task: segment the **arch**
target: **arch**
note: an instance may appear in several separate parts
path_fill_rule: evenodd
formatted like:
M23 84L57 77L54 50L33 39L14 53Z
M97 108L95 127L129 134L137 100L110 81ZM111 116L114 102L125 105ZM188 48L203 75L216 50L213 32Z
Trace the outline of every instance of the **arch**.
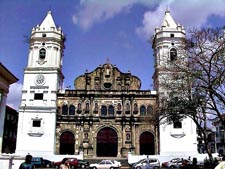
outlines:
M39 58L42 60L44 60L46 56L46 49L42 48L39 50Z
M170 61L174 61L177 60L177 50L175 48L171 48L170 51Z
M114 116L114 108L111 104L108 109L108 112L109 116Z
M144 105L143 104L140 108L140 115L146 115L146 109Z
M116 157L118 152L118 136L115 130L109 127L104 127L106 128L102 128L97 134L97 148L96 155L100 157Z
M107 107L104 105L102 105L101 110L101 116L107 116Z
M154 135L150 132L147 131L143 132L140 136L139 141L140 147L139 145L140 149L140 155L154 155L155 153L154 137Z
M75 115L75 106L74 105L70 105L69 110L69 115Z
M149 115L153 114L153 109L152 105L148 105L147 108L147 115Z
M66 131L62 133L60 137L60 143L59 154L74 154L74 148L75 142L75 138L73 133L69 131Z
M62 108L62 115L68 115L68 106L67 105L63 105Z

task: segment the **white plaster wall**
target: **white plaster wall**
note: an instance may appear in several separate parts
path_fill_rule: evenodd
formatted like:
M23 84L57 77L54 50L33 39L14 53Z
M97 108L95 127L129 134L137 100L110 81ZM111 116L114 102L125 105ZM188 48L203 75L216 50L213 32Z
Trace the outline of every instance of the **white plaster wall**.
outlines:
M190 118L187 118L182 121L182 128L180 129L174 129L172 123L171 125L165 124L160 125L160 153L161 155L170 154L175 154L173 153L180 154L186 153L189 154L196 154L197 152L197 139L196 126ZM180 134L184 134L184 137L178 138L173 137L170 135L178 135Z
M42 110L32 110L34 111L26 112L20 112L19 114L19 118L17 142L16 153L19 154L26 154L30 153L32 154L37 152L41 154L54 154L55 148L55 129L56 117L55 110L49 110L49 112L46 112ZM36 119L34 118L42 119L41 122L41 127L32 127L32 119ZM39 136L32 136L31 133L35 134L39 133L41 135Z

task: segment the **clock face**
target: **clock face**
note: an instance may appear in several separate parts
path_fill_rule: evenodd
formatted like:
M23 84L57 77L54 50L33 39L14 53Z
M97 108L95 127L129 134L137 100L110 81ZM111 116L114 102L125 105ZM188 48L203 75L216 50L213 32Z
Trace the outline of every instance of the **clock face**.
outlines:
M37 75L35 79L35 84L38 85L43 85L45 83L45 79L44 75Z

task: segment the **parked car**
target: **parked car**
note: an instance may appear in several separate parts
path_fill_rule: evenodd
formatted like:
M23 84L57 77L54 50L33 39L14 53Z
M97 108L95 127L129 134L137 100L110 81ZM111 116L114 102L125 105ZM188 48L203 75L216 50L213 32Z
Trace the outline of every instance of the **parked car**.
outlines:
M162 163L163 168L164 167L169 168L178 168L183 167L187 165L191 165L192 163L192 161L187 159L177 158L175 158L169 161L165 162Z
M72 169L74 169L78 167L78 162L77 158L68 158L70 167ZM55 168L59 168L62 162L63 161L58 161L60 162L54 162L54 166Z
M89 167L93 169L112 169L119 168L121 167L121 163L115 160L102 160L102 161L98 163L90 164L90 165Z
M89 168L89 162L84 160L78 159L78 168Z
M54 165L52 161L45 159L43 159L43 167L48 168L52 168Z
M132 169L147 169L148 167L154 169L159 169L160 167L160 163L158 159L154 158L145 158L147 159L143 159L133 164L132 165Z
M40 168L44 167L43 160L43 158L41 157L33 157L31 161L31 165L32 163L35 167L36 168Z
M41 157L33 157L31 161L31 162L35 167L36 168L48 168L53 167L53 162L49 160L45 159L44 159Z

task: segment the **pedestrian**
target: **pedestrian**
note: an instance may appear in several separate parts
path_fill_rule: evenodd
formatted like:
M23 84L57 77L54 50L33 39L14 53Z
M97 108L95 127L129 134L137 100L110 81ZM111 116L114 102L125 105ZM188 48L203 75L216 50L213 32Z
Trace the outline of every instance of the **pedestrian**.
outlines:
M64 158L62 161L61 166L60 164L60 169L70 169L69 160L68 158Z
M151 165L150 167L150 161L149 156L147 156L146 163L146 169L150 169Z
M32 157L32 155L28 154L27 156L26 154L25 161L26 162L21 163L20 167L18 168L21 169L35 169L35 167L32 163L31 165Z

